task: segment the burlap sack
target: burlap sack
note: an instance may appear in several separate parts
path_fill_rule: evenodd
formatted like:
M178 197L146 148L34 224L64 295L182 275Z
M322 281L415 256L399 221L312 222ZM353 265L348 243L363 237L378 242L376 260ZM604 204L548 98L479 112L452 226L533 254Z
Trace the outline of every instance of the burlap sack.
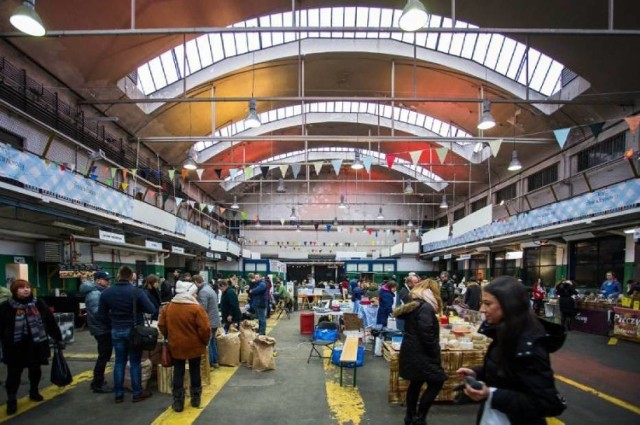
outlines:
M218 353L218 364L226 366L238 366L240 362L240 338L238 333L227 333L229 334L218 335L216 338Z
M141 368L142 388L145 389L147 388L148 382L151 377L153 364L150 359L146 359L141 362ZM132 391L132 388L130 374L130 364L128 361L125 367L125 377L123 385L124 389L128 391Z
M252 348L251 348L250 344L257 336L253 329L252 324L248 321L244 320L240 325L240 331L239 335L240 339L240 359L241 363L247 365L251 365L250 361L251 353Z
M274 338L261 335L253 340L253 352L252 367L254 371L258 371L275 370L275 359L273 356L273 352L276 341Z

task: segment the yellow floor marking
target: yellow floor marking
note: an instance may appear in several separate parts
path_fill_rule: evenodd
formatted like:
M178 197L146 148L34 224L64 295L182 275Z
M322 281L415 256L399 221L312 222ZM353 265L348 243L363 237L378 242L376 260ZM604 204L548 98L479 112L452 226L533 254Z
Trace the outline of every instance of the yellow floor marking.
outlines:
M49 386L40 391L41 395L44 397L44 401L40 402L34 402L30 400L28 396L23 397L18 400L18 410L16 414L9 416L6 413L6 405L0 406L0 423L3 423L11 419L14 419L21 414L25 412L41 405L47 401L52 399L68 391L73 389L82 383L93 379L93 370L88 370L75 375L74 374L73 381L70 385L61 388L54 385ZM109 366L104 373L108 373L112 370Z
M575 387L581 390L595 395L611 403L628 410L636 414L640 415L640 408L622 400L597 390L588 386L584 385L565 377L559 375L555 375L556 379L567 384Z
M99 357L98 356L97 354L83 353L65 353L65 357L67 360L72 359L80 359L95 360Z
M546 421L547 425L564 425L564 422L561 421L556 418L546 418Z
M322 359L326 379L325 384L328 404L331 412L339 424L346 424L359 425L364 417L365 411L364 402L358 389L351 386L340 386L339 381L339 368L328 362L327 359ZM342 382L352 383L351 374L354 370L348 369L345 373L349 375ZM331 349L325 349L323 353L324 358L331 355Z
M608 342L608 345L616 345L618 343L618 339L614 337L611 337Z
M185 401L185 407L184 411L179 413L174 411L170 406L152 422L152 425L169 425L173 424L180 425L192 424L200 415L205 407L211 402L233 376L240 367L221 367L218 369L213 369L210 376L211 383L207 386L203 386L203 391L201 397L201 408L195 408L191 407L189 397ZM278 322L276 318L267 320L266 334L268 335Z

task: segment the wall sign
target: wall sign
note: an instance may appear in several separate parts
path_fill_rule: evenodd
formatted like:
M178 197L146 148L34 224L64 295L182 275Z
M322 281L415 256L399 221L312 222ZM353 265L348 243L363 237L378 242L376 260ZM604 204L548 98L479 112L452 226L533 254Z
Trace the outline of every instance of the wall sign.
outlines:
M206 257L207 258L212 259L214 258L214 254L211 252L207 252L205 253Z
M120 234L109 232L103 230L99 230L99 239L110 242L125 243L125 238L124 234Z
M180 254L184 254L185 252L183 247L172 246L171 248L171 252L173 253Z
M445 254L443 257L444 260L448 260L452 258L452 254Z
M162 243L154 241L145 240L145 247L147 248L160 250L164 249L162 247Z
M26 261L25 257L14 257L14 263L21 264L26 264Z

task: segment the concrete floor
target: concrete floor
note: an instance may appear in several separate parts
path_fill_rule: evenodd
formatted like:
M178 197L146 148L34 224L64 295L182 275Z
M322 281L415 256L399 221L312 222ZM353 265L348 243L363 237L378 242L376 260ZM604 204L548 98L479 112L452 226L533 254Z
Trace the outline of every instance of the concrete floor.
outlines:
M87 331L76 331L76 341L66 349L72 371L83 381L61 390L49 386L49 368L44 368L41 386L46 399L43 403L21 402L17 415L7 419L5 412L6 394L0 394L0 423L33 424L54 422L65 424L88 423L94 425L115 423L124 421L128 424L173 423L179 424L216 422L228 425L291 424L333 425L338 424L401 424L404 413L402 406L387 404L389 369L386 361L366 353L364 367L358 369L358 389L338 386L338 369L316 359L306 363L310 348L307 336L300 336L298 315L294 314L290 320L281 319L270 334L277 339L277 370L259 373L243 367L218 369L212 372L212 386L205 388L204 398L210 401L200 409L187 408L181 415L169 410L171 396L154 392L153 398L133 405L128 398L123 404L114 404L112 394L103 395L93 394L89 388L93 363L94 341ZM553 424L636 424L640 422L640 344L620 341L615 345L608 345L609 338L571 332L564 348L551 358L558 380L558 388L568 401L569 409ZM476 405L438 404L431 409L429 424L467 425L475 422ZM20 396L24 396L29 387L25 373ZM1 370L0 377L4 377L7 371ZM152 381L150 385L153 390L156 384Z

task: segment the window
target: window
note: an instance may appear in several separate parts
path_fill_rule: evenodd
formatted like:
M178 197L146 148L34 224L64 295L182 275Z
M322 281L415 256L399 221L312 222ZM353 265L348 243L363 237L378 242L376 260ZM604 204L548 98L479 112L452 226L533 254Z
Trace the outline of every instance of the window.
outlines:
M0 142L7 144L15 148L22 151L24 148L24 138L14 134L0 127Z
M506 251L501 251L499 252L492 253L492 260L491 277L494 278L500 276L515 276L516 272L516 260L506 260Z
M503 201L507 201L513 199L517 197L517 188L516 183L514 183L501 189L496 192L496 203L498 204Z
M601 284L605 279L605 275L607 271L613 271L622 284L624 269L625 243L625 238L620 236L612 236L608 237L575 242L570 246L571 252L570 264L573 270L572 277L576 282L576 286L580 288L587 288L599 290Z
M523 262L523 281L525 285L530 286L539 278L541 277L547 289L555 286L556 278L556 245L546 245L543 246L524 249Z
M477 200L471 203L471 211L472 213L477 211L487 206L487 198L485 197Z
M535 173L528 177L527 182L528 191L530 192L542 187L550 184L558 180L558 163L556 163Z
M465 209L463 208L459 208L459 209L454 211L453 216L454 221L457 221L465 217Z
M577 171L580 172L590 168L616 159L624 154L625 150L625 139L626 133L624 132L611 137L608 139L584 150L576 155L577 157Z

